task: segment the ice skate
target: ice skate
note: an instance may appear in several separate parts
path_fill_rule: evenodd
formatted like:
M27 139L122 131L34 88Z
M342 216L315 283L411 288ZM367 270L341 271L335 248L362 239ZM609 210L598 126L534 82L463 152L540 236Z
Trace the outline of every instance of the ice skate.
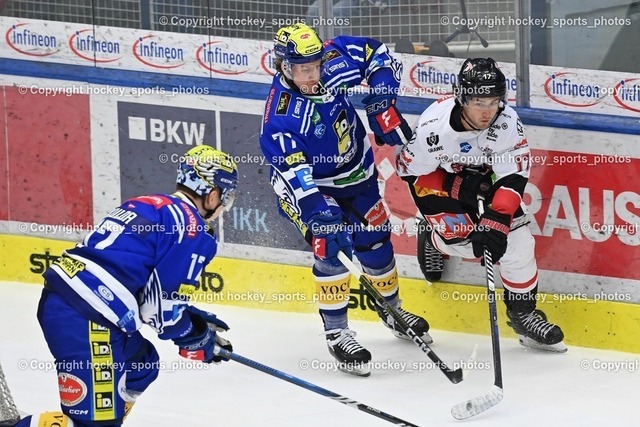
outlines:
M431 344L433 341L432 337L428 334L429 326L427 321L423 318L406 311L399 306L395 309L402 317L416 334L419 337L428 344ZM386 327L389 328L396 337L404 339L411 340L411 337L406 332L406 330L399 325L385 308L381 307L376 304L376 311Z
M421 220L418 225L417 252L418 262L422 272L428 282L432 283L440 280L444 269L444 260L443 255L430 243L431 235L427 221Z
M506 323L518 334L519 338L520 344L526 347L553 352L563 353L567 351L567 348L563 341L564 335L560 327L547 321L546 315L540 310L534 310L528 313L515 312L507 310L507 315L509 319Z
M371 374L368 364L371 360L371 353L360 345L355 339L356 333L347 328L343 329L336 329L325 331L328 348L331 355L339 362L338 369L343 372L354 375L365 377Z

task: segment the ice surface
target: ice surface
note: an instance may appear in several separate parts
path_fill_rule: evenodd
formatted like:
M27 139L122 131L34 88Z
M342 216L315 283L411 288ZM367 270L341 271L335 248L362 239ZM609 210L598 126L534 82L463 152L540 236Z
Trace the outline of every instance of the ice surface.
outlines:
M453 419L449 411L453 405L490 391L493 383L493 370L476 368L464 382L453 386L437 369L410 369L430 361L413 343L397 339L378 322L352 322L351 327L358 332L358 341L372 352L374 362L380 364L367 379L322 369L300 368L306 363L316 366L332 362L323 338L319 315L282 313L225 306L202 305L230 324L231 329L226 335L240 354L421 426L472 425L476 427L525 426L640 426L636 407L640 393L640 355L596 350L570 346L567 354L552 354L526 350L513 339L501 339L505 398L499 405L469 420L461 422ZM343 427L392 425L382 420L235 362L213 365L188 366L190 362L179 357L172 343L159 341L149 327L142 331L156 345L165 365L157 381L140 397L126 423L125 427L172 426L319 426ZM0 316L0 359L15 400L21 410L28 413L58 410L56 374L42 367L52 360L36 319L40 286L2 282L0 286L0 300L4 309ZM480 368L492 362L490 337L432 330L434 349L443 360L452 365L468 358L475 344L479 344L477 362ZM606 363L618 367L619 371L595 369Z

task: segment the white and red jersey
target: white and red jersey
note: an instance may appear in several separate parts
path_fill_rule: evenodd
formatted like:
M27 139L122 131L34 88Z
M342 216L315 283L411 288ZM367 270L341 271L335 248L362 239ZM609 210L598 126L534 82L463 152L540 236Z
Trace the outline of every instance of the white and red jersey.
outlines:
M486 167L491 169L494 175L493 180L498 186L494 194L494 202L505 202L504 210L512 215L520 204L530 169L530 152L521 121L515 111L507 105L489 128L483 130L457 131L452 128L451 115L456 105L454 96L437 100L423 112L416 126L411 141L401 148L396 157L396 169L400 177L412 176L419 177L430 175L440 169L450 173L458 173L469 167ZM436 194L438 189L434 188Z

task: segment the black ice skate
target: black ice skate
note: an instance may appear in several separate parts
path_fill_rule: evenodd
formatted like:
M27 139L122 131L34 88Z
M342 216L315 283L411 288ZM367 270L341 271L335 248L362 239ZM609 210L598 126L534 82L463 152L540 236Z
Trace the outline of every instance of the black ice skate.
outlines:
M370 352L361 346L354 338L356 333L347 328L343 329L337 329L325 331L328 348L330 353L339 363L338 369L343 372L358 376L369 376L371 372L367 364L371 361L371 356Z
M399 306L395 309L402 317L416 334L419 337L428 344L431 344L433 341L432 337L428 334L429 326L428 322L423 318L406 311ZM407 334L405 329L400 326L386 309L376 304L376 311L386 327L389 328L394 335L399 338L411 340L411 337Z
M431 233L429 224L424 219L418 223L417 252L418 262L421 269L426 280L431 283L440 280L444 269L444 262L443 255L438 250L434 248L430 241L431 237Z
M548 351L562 353L567 351L567 347L563 342L564 335L560 327L547 321L546 315L540 310L535 310L529 313L514 312L507 309L507 315L509 319L507 323L519 336L519 340L522 346Z

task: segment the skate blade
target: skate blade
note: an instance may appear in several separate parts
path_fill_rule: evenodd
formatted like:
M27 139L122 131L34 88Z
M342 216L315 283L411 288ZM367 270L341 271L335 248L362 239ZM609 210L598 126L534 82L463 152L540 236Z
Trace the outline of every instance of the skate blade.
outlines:
M370 369L363 364L353 364L340 363L338 366L338 370L345 373L356 376L363 377L370 377L371 373Z
M519 335L519 341L522 346L530 348L537 350L545 351L555 353L564 353L568 351L568 349L562 340L558 343L549 345L540 343L528 337Z
M402 339L412 341L411 337L407 335L392 329L391 330L391 331L395 337ZM433 343L433 339L428 332L419 337L426 343L428 345Z

